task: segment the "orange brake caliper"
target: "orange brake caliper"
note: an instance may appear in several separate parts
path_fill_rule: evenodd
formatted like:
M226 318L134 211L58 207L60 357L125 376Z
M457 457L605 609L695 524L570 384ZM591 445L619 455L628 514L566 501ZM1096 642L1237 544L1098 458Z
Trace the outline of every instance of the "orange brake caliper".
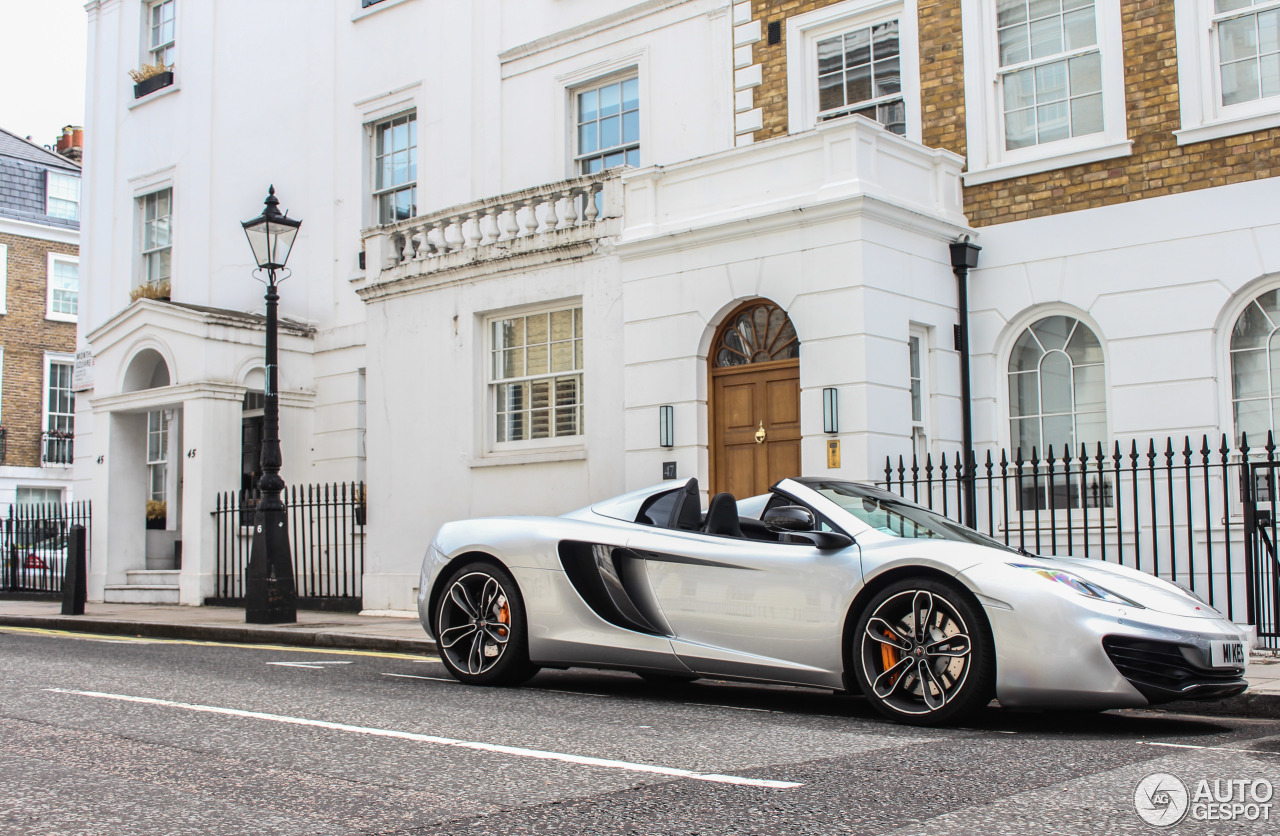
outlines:
M505 625L510 625L510 612L508 604L504 596L499 605L498 621ZM507 627L500 627L500 634L504 636L507 634Z
M899 660L898 652L895 648L887 644L882 643L880 647L882 659L883 669L887 671L897 664ZM899 674L896 674L891 677L891 684L896 683ZM883 634L888 638L894 638L893 634L887 631Z

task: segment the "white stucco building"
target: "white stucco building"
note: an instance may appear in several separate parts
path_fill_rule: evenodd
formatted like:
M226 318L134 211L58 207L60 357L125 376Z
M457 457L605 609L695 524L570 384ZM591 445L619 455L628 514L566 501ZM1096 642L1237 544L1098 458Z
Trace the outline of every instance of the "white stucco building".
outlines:
M333 4L93 0L90 9L90 82L80 341L95 357L94 387L77 401L76 471L95 507L91 599L201 602L215 593L213 494L247 485L262 361L261 293L238 222L257 214L269 183L302 226L282 291L281 393L286 482L368 481L369 514L362 596L366 610L410 610L423 548L440 522L478 514L557 513L676 473L743 496L795 471L875 478L888 455L954 453L961 438L957 289L947 245L967 234L984 248L970 282L974 444L989 449L1251 431L1270 426L1271 382L1246 373L1270 354L1230 342L1243 311L1280 284L1279 196L1267 162L1280 105L1264 83L1240 111L1217 52L1195 65L1178 38L1201 41L1180 0L1154 46L1125 42L1134 2L1086 0L1035 21L1043 38L1022 58L1013 4L941 2L926 15L914 0L807 2L788 17L764 0L608 0L587 5L539 0L339 0ZM182 542L182 567L147 575L143 507L160 483L169 535ZM1197 109L1152 105L1151 89L1195 82ZM1176 47L1179 63L1126 83L1125 64ZM127 71L157 61L173 67L153 91L136 90ZM836 390L838 431L823 425L825 389ZM828 467L828 441L841 441L840 465ZM659 438L664 407L670 407L672 439ZM145 285L168 299L129 301Z

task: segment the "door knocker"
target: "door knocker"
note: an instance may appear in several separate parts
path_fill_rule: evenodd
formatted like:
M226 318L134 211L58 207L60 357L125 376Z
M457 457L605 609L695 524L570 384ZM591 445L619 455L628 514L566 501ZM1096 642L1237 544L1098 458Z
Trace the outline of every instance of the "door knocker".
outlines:
M766 435L766 431L761 420L760 426L754 436L757 444L765 443Z

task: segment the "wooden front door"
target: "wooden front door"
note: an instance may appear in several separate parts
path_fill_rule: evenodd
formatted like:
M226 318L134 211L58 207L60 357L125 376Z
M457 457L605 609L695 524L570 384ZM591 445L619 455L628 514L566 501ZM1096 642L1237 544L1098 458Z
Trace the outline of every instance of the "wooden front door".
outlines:
M751 302L731 314L718 335L711 358L711 486L713 492L730 492L739 499L763 493L778 479L800 475L801 457L799 366L799 344L789 319L781 309L766 301Z

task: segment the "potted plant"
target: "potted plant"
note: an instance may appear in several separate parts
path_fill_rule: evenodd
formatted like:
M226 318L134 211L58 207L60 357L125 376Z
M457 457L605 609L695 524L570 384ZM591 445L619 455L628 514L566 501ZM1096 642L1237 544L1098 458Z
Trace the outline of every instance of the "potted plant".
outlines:
M365 489L362 484L354 489L354 503L353 507L354 521L357 526L362 526L366 525L366 512Z
M171 285L170 280L163 280L158 282L141 284L130 291L130 302L143 298L164 301L170 301Z
M135 99L141 98L155 91L173 84L174 76L171 66L167 66L163 64L143 64L138 70L129 70L129 74L135 83L134 88Z
M239 511L240 519L240 526L247 527L253 526L259 499L255 491L243 490L240 496L240 507Z
M146 503L146 528L150 530L164 530L166 527L167 515L167 505L165 501L155 500L148 500Z

